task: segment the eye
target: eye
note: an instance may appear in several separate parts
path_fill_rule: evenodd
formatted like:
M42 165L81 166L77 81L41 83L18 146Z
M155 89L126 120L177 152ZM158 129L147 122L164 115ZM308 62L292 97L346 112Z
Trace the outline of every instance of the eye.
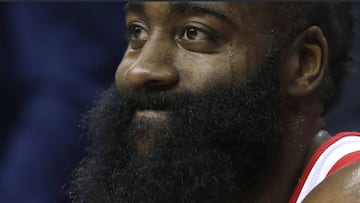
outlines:
M148 36L148 33L146 29L142 26L138 24L131 24L128 28L129 39L133 41L134 40L147 40Z
M222 40L219 36L217 31L213 28L208 25L202 23L196 22L190 22L178 28L178 32L176 39L180 46L189 51L203 53L216 53L221 45Z
M211 39L211 35L208 33L199 28L193 26L189 26L185 28L181 37L180 38L181 40L194 41L205 41Z
M149 33L145 27L146 26L141 25L137 23L132 23L134 24L130 24L127 29L128 30L127 35L128 41L129 39L129 44L132 49L137 49L143 47L143 46L148 39L149 35Z

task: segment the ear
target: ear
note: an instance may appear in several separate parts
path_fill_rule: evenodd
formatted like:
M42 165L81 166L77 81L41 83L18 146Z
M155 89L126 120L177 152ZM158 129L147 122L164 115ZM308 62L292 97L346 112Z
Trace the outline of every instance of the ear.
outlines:
M317 25L310 27L294 40L290 47L289 47L284 59L284 66L282 70L283 82L284 87L287 94L291 96L303 96L308 95L312 93L320 87L324 75L324 71L327 66L328 56L328 46L327 41L323 34L321 30Z

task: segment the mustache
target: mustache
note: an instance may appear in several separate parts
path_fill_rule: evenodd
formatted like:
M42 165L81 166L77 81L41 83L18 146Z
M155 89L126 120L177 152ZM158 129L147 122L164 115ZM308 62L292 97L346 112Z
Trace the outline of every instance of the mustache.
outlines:
M174 106L176 101L175 98L181 97L177 94L166 92L158 92L156 93L151 93L146 95L142 95L134 94L130 97L129 96L128 105L131 109L137 109L144 110L148 109L155 110L170 110Z
M117 91L118 97L122 100L126 107L132 110L132 111L137 110L149 110L147 109L156 110L162 110L175 111L186 106L188 106L197 102L206 100L205 97L207 97L207 93L194 94L188 91L180 92L162 91L143 94L139 94L133 90L127 90L125 91Z

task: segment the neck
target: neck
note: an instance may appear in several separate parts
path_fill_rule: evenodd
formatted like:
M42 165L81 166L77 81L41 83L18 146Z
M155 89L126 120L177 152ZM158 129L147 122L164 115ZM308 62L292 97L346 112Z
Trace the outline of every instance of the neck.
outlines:
M257 192L254 197L258 197L253 202L288 202L294 190L305 165L307 160L307 153L309 153L313 138L323 127L324 123L321 114L322 110L320 102L303 102L295 107L293 102L290 106L284 105L291 108L285 108L282 114L283 121L281 130L282 138L281 148L278 159L274 160L273 164L267 172L263 176L255 187ZM259 188L263 188L260 191Z

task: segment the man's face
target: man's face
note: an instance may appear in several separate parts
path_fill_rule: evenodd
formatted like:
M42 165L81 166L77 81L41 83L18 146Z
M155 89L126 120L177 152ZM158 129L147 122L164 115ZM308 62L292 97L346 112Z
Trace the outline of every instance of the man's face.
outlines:
M263 63L272 44L271 40L272 35L270 13L267 4L244 4L225 2L217 2L197 3L193 2L181 3L159 2L155 3L131 4L126 8L126 22L129 32L130 44L116 74L116 84L119 90L133 88L142 93L167 89L178 92L186 90L196 93L220 85L238 84L245 81L248 76L252 75L259 70L258 66Z
M128 49L116 73L116 90L112 87L89 114L87 122L92 143L89 154L77 170L72 189L73 198L87 202L217 202L236 197L248 198L250 188L259 173L263 173L276 157L280 137L278 131L280 105L278 69L280 56L279 46L272 40L274 36L269 21L271 15L266 5L220 2L148 3L129 4L126 11L126 20L130 40Z

